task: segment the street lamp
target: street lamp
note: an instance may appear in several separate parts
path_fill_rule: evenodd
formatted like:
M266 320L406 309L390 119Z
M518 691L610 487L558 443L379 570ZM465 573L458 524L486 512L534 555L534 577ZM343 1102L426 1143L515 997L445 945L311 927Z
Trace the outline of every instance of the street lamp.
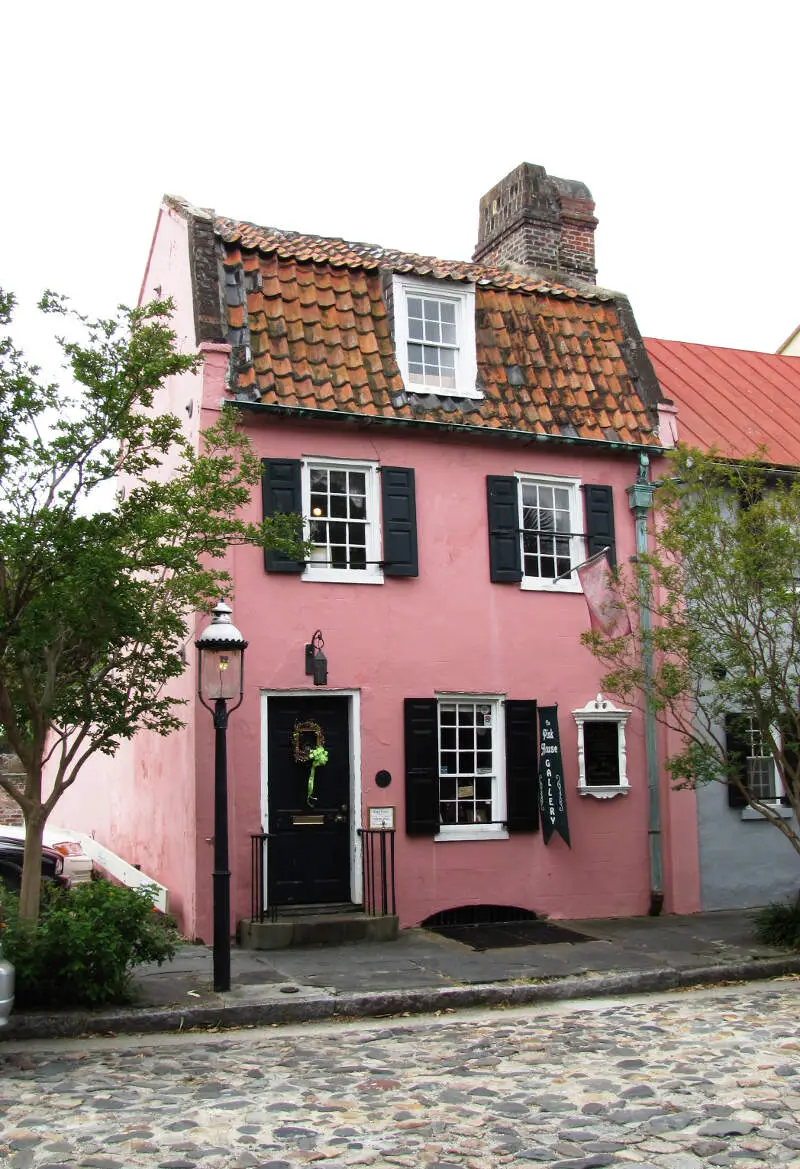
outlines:
M228 850L227 783L227 760L226 737L229 713L238 708L243 700L243 658L247 643L238 629L231 622L231 608L221 599L214 608L212 621L195 642L199 653L198 696L202 705L212 712L215 731L214 842L213 896L213 979L215 992L230 990L230 876ZM227 703L236 699L235 705L228 709Z

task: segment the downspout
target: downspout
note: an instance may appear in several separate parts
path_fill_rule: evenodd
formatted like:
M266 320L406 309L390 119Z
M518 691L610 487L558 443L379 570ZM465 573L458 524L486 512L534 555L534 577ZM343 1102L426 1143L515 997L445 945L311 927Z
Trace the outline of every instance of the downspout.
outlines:
M648 830L650 877L650 895L649 916L658 916L661 912L664 900L662 866L662 849L659 786L659 772L655 714L652 701L653 664L652 623L649 570L644 574L639 567L639 611L642 640L642 663L644 678L645 741L649 806L649 825ZM636 482L627 489L630 508L635 518L637 566L648 552L647 521L648 513L652 506L655 488L649 480L649 459L643 452L640 456L640 467Z

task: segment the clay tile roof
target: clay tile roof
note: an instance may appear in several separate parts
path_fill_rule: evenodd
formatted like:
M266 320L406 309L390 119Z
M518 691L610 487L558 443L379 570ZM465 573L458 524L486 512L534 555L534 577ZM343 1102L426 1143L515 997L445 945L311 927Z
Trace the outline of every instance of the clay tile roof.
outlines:
M626 301L617 294L589 286L573 288L540 278L534 273L415 255L365 244L271 229L216 216L212 219L224 271L228 336L233 348L234 379L244 400L390 419L489 427L565 439L584 437L603 442L658 446L654 405L660 395ZM391 320L383 295L386 272L475 284L479 399L450 398L405 389L395 356Z
M646 338L645 345L666 397L678 406L678 434L681 441L705 450L715 447L723 456L735 458L758 453L763 448L770 463L782 466L800 466L800 357Z

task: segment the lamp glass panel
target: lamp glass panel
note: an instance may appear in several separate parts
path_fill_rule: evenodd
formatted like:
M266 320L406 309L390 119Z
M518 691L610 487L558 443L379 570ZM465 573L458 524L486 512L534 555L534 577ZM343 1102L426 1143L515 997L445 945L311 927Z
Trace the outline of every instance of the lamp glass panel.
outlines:
M210 700L238 698L241 693L243 653L241 649L209 648L202 649L201 659L202 695Z

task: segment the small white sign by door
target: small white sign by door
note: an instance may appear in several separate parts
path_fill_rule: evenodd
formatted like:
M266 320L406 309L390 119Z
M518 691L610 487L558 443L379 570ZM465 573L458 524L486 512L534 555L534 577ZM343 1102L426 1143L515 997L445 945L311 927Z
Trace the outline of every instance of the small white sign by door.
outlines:
M370 830L394 830L395 826L395 806L387 807L369 807L368 812L368 826Z

